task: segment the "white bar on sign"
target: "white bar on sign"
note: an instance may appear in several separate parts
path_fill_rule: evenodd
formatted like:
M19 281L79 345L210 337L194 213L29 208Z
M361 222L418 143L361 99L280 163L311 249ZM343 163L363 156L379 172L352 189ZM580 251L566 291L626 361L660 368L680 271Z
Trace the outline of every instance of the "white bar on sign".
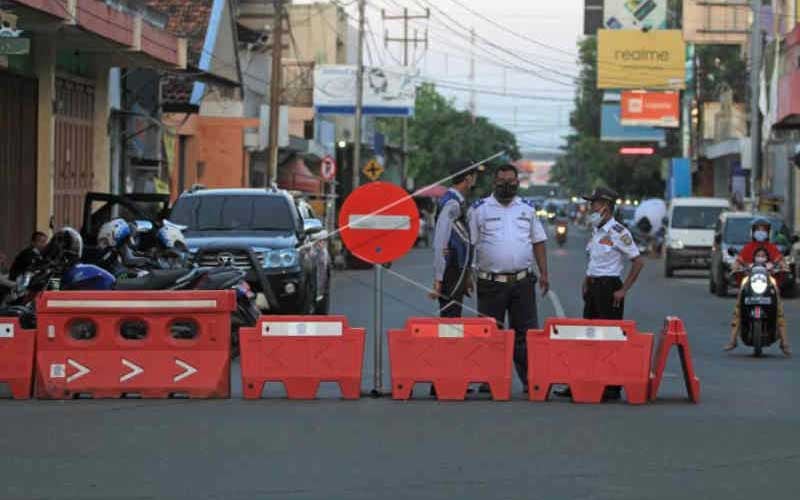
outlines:
M0 338L14 338L14 323L0 323Z
M438 324L438 338L464 338L464 324Z
M550 339L555 340L580 340L603 341L623 341L628 340L621 327L615 326L594 326L572 325L554 325L550 332Z
M154 300L47 300L47 307L52 308L96 309L110 309L123 308L146 309L157 309L178 308L182 309L205 308L214 308L218 305L216 300L166 300L162 301Z
M321 321L319 322L264 322L262 325L262 336L343 336L343 327L341 322L327 322Z
M409 216L405 215L383 215L353 214L349 216L348 225L352 229L387 230L409 230L411 226L411 220Z

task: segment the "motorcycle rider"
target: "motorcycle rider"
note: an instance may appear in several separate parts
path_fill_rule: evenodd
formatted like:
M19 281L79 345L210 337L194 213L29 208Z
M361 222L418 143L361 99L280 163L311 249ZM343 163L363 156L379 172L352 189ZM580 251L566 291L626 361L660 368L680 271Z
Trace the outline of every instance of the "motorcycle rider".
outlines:
M32 235L30 240L31 244L19 253L15 258L10 269L8 278L12 280L16 280L18 276L25 272L41 255L48 243L48 236L44 232L36 231Z
M754 265L765 266L770 271L781 266L783 260L783 256L778 247L769 241L771 226L770 221L764 218L756 218L751 226L752 241L741 250L733 266L733 272L739 271L745 266ZM738 294L732 319L729 343L724 346L725 352L736 348L741 315L740 303L742 291L747 284L749 278L745 278L742 282ZM791 350L786 333L786 325L782 302L780 298L780 293L776 293L777 322L778 335L780 339L780 347L785 356L791 356ZM777 289L778 285L774 278L770 277L773 286Z

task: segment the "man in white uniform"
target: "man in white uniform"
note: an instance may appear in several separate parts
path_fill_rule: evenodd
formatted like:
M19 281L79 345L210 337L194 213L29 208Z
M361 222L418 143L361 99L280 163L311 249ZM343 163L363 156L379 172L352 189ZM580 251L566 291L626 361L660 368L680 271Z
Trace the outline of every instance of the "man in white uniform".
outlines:
M494 181L494 194L473 204L469 214L470 235L475 249L474 267L477 281L478 307L480 314L494 318L502 329L508 312L510 326L515 332L514 360L516 371L527 392L527 356L526 337L527 331L538 326L535 286L537 279L533 267L535 261L539 271L538 280L543 294L548 291L548 273L545 243L547 239L545 231L537 217L535 206L516 196L519 184L517 169L511 165L503 165L497 169Z

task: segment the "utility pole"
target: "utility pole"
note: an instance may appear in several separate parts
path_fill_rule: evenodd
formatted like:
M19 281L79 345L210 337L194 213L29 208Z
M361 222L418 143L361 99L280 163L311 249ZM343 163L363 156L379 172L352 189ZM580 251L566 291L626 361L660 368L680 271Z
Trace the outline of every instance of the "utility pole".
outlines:
M273 16L271 62L271 75L269 89L270 100L268 148L266 171L266 187L270 186L277 181L278 161L278 136L280 116L280 105L282 88L282 48L284 8L284 0L273 0Z
M760 136L759 104L760 74L762 63L761 10L762 0L751 0L751 6L753 13L753 21L750 36L751 53L750 70L750 160L751 164L750 181L750 186L752 201L752 209L755 213L758 209L758 194L760 190L760 170L759 166L760 154Z
M359 24L357 43L357 61L356 84L356 105L355 112L353 157L352 190L354 190L360 185L361 155L361 126L363 110L363 80L364 76L363 53L363 49L365 25L365 0L359 0L358 7L359 16L358 20Z
M471 28L470 33L470 44L471 49L470 54L470 73L469 71L470 87L469 102L468 107L472 118L472 122L475 123L476 111L475 79L475 61L474 57L475 53L474 49L475 47L475 32L474 28Z
M424 43L426 51L428 46L428 41L427 30L424 38L419 38L415 35L412 39L408 37L408 25L410 20L417 19L430 19L430 10L427 8L424 15L419 14L409 15L408 8L404 8L402 16L387 16L384 9L382 12L382 20L403 20L403 38L390 38L387 31L385 35L385 47L390 42L398 42L403 43L404 52L403 64L406 68L409 64L408 51L409 53L409 43L413 41L415 48L418 43ZM405 187L407 177L408 165L408 117L403 117L403 137L402 141L403 159L402 172L401 176L403 187Z

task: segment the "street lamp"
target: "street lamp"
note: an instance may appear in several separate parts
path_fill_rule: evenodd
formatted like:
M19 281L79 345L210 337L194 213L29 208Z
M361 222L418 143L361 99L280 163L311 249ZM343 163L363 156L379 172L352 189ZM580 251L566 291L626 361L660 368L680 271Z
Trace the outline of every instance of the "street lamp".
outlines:
M338 147L342 149L343 149L347 146L346 141L342 140L341 139L338 143Z

